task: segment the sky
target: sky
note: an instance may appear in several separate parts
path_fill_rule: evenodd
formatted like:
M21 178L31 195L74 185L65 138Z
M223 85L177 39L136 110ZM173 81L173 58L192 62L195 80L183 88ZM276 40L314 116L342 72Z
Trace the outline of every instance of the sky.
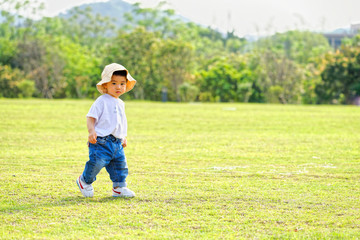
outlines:
M351 24L355 24L360 23L360 0L167 0L167 8L174 9L176 13L181 15L196 23L206 26L210 26L223 32L230 31L234 31L238 36L257 35L268 35L277 32L282 32L295 29L326 32L341 28L349 28ZM53 16L74 6L80 5L85 3L100 2L105 0L45 0L46 7L44 15L49 16ZM123 0L130 3L140 2L142 7L155 7L161 0Z

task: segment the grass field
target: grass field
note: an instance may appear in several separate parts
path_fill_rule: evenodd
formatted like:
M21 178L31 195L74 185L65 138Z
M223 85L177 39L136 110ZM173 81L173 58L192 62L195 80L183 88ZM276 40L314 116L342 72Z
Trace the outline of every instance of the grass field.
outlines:
M85 116L91 104L91 100L4 100L0 101L0 239L279 239L360 239L360 233L360 108L352 106L309 106L242 104L197 104L126 102L126 110L129 126L128 146L126 152L129 168L128 186L138 195L132 199L111 198L111 182L104 168L94 185L95 195L91 200L83 198L74 180L81 174L88 157L86 121Z

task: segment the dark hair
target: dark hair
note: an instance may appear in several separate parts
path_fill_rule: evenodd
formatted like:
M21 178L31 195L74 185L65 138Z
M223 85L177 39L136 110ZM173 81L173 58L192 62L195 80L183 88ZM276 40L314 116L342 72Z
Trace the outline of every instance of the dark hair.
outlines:
M126 78L127 74L127 71L125 70L119 70L121 71L117 71L113 72L113 76L125 76Z

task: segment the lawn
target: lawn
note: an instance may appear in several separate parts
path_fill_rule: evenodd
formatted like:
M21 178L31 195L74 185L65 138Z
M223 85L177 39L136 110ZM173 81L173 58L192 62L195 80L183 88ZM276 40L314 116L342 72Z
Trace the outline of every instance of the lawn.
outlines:
M279 239L360 239L360 233L360 108L353 106L309 106L250 104L199 104L139 102L133 101L125 102L128 121L128 146L125 150L129 167L128 187L138 195L132 199L111 198L111 182L106 171L102 170L94 184L95 196L90 199L83 198L75 182L76 178L80 175L88 158L87 144L86 114L92 104L92 100L15 100L1 99L0 104L0 239Z

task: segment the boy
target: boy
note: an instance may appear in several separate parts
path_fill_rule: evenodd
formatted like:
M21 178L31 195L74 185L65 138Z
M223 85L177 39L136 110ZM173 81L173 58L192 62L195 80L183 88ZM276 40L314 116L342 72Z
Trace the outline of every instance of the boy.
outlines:
M112 197L134 197L135 193L126 187L126 178L128 174L128 168L123 148L127 146L127 121L124 109L124 102L118 97L134 88L136 81L129 73L126 68L119 64L113 63L106 66L103 71L101 81L97 84L97 88L102 95L93 103L87 115L87 126L89 134L88 138L89 154L89 160L86 164L83 173L76 180L78 186L82 194L86 197L93 197L94 191L91 184L96 180L96 176L104 166L105 167L113 183Z

